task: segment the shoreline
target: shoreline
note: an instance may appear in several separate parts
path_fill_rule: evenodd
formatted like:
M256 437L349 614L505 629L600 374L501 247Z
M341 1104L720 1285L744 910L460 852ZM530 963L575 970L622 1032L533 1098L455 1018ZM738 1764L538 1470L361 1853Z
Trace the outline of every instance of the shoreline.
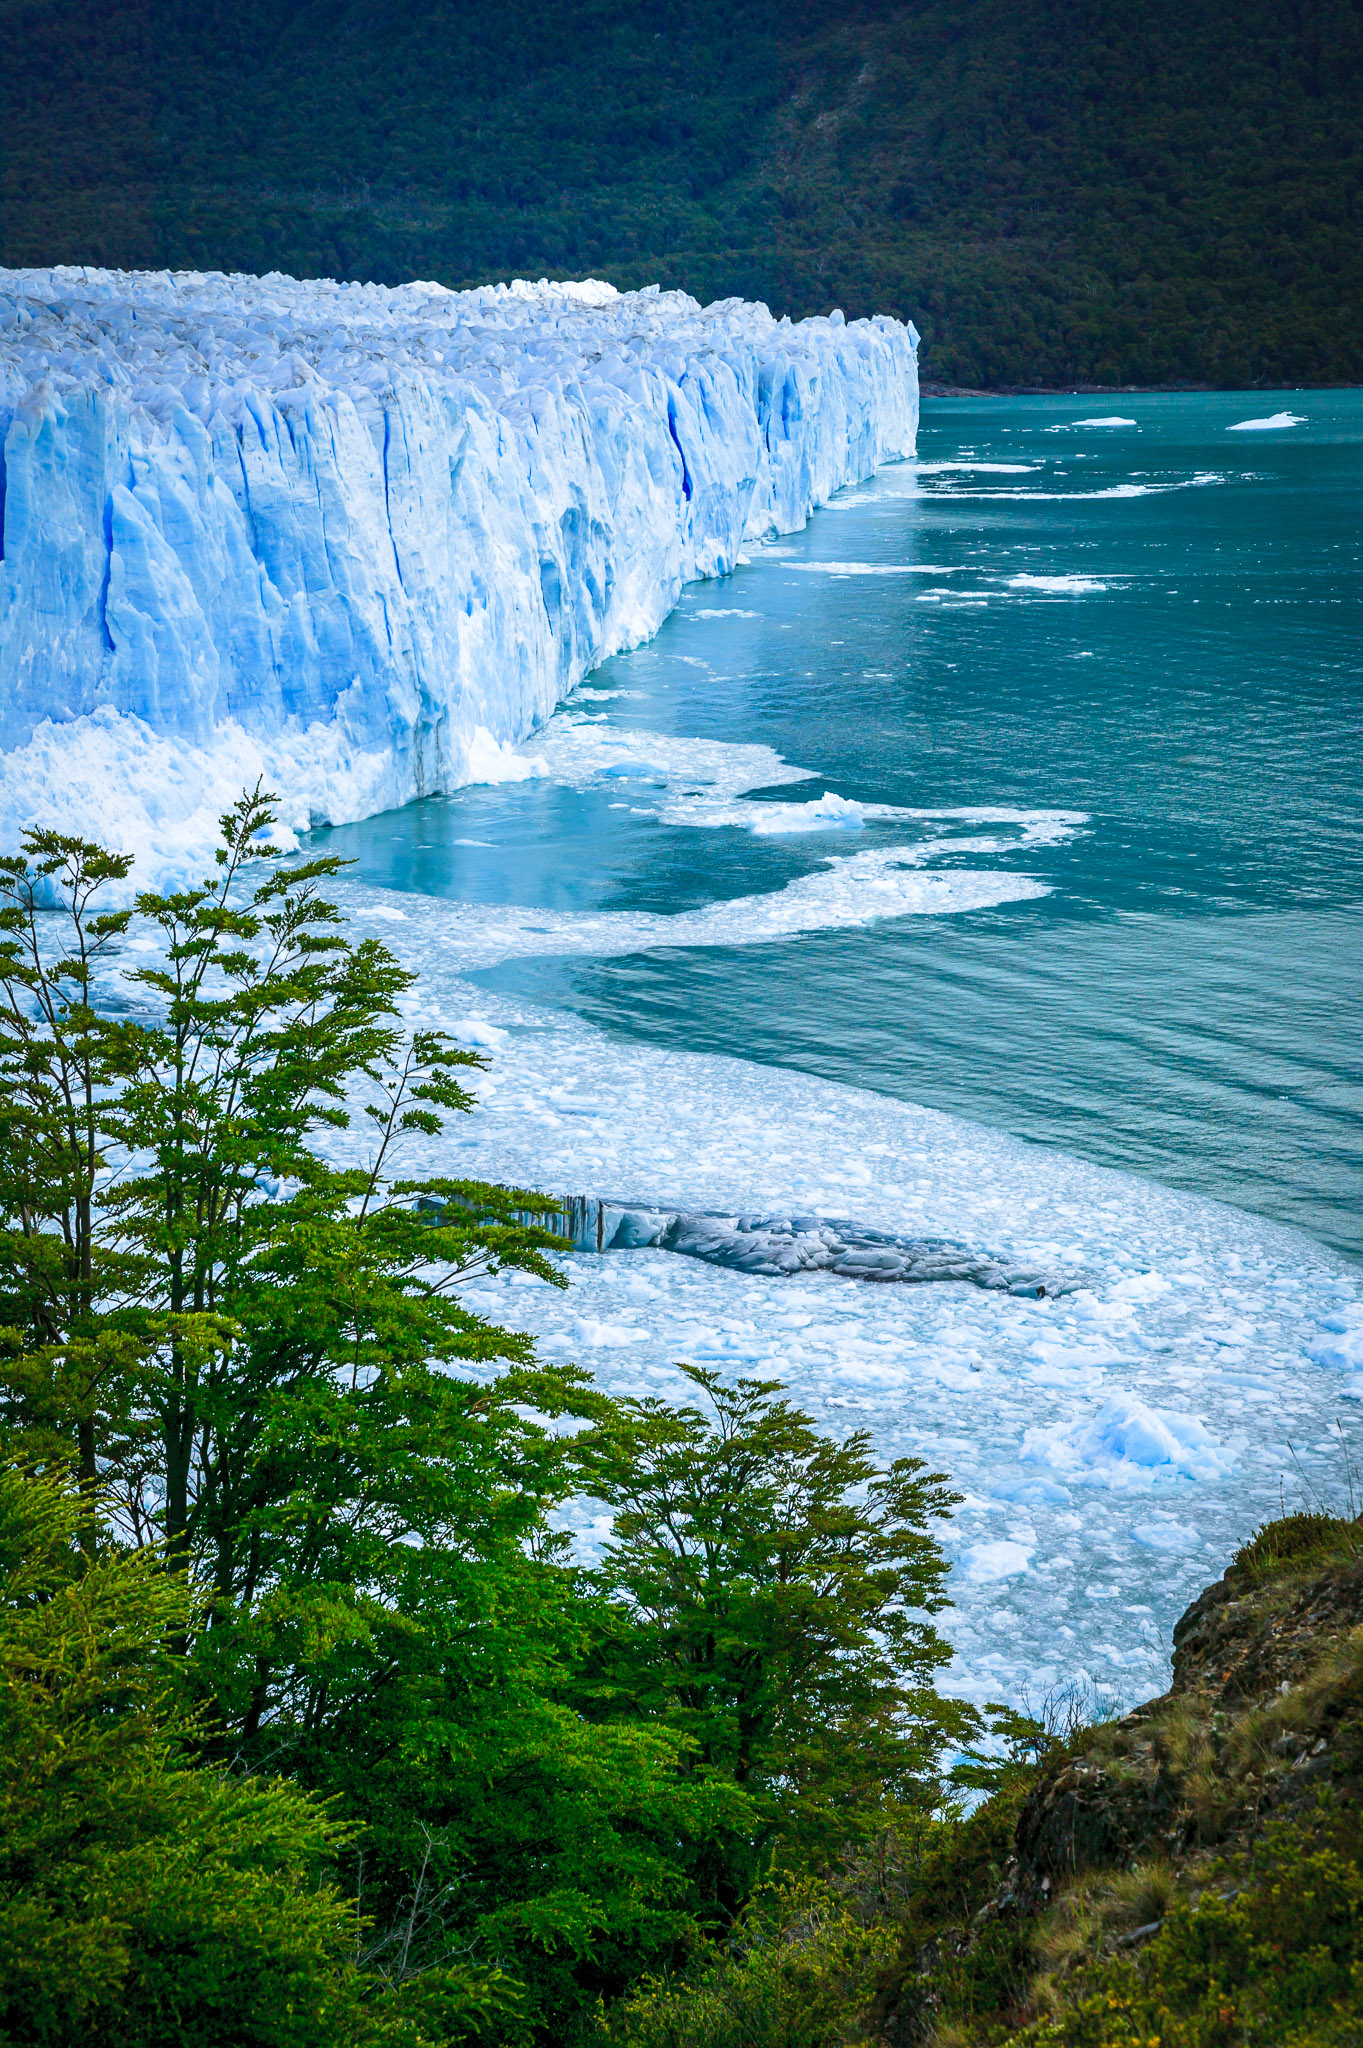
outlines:
M1059 386L1009 385L987 388L958 386L925 378L919 375L919 397L1008 398L1020 396L1073 397L1164 395L1176 393L1201 394L1215 392L1238 393L1266 396L1277 392L1300 393L1311 391L1350 391L1363 388L1359 384L1342 382L1301 386L1275 385L1253 386L1188 383L1114 386L1091 384L1068 384Z

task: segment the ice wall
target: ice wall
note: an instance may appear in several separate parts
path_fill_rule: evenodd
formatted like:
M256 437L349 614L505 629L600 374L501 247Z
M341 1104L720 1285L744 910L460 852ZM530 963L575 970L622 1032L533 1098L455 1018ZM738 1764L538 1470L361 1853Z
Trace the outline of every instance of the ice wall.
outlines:
M915 331L888 319L776 321L763 306L592 284L516 284L455 294L426 282L395 289L268 277L60 269L0 272L0 842L39 818L137 850L140 879L197 868L223 805L259 773L282 795L286 829L350 820L464 783L527 772L513 748L596 663L656 632L687 580L732 570L745 537L796 529L834 490L913 450L918 408Z

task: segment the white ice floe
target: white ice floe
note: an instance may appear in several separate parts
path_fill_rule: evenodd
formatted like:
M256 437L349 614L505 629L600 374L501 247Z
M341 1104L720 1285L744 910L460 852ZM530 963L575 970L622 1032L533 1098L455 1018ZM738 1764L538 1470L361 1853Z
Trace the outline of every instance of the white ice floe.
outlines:
M1055 492L1026 490L1022 489L961 493L955 495L989 498L1011 498L1043 501L1130 500L1191 488L1198 488L1222 484L1227 480L1222 472L1202 471L1189 477L1167 482L1126 482L1096 489Z
M943 852L999 853L1014 848L1065 844L1088 823L1088 814L1058 810L1042 812L1005 808L933 810L846 799L831 791L809 801L722 801L705 789L666 801L657 813L663 823L707 828L738 827L760 837L790 836L818 832L859 830L870 824L913 829L918 841L915 849L904 848L898 858L923 864ZM1002 826L1013 836L961 837L958 828L969 823Z
M753 813L748 829L760 836L776 836L809 832L859 830L863 828L868 814L891 807L864 806L826 790L821 796L803 803L787 803L748 806ZM728 819L734 817L731 810L725 814Z
M280 794L282 832L351 819L469 782L532 772L512 750L599 661L655 632L687 580L733 569L745 538L796 529L840 487L913 450L917 419L916 333L894 321L774 320L765 307L599 285L516 284L472 291L70 267L0 272L0 418L5 478L0 610L0 844L37 819L116 841L138 854L140 883L198 870L224 802L259 775Z
M1148 1490L1163 1480L1223 1478L1233 1466L1234 1458L1217 1444L1198 1417L1151 1407L1133 1394L1117 1394L1108 1399L1092 1418L1055 1429L1030 1430L1021 1451L1022 1461L1046 1467L1072 1485Z
M786 761L770 747L635 730L610 724L607 719L566 709L538 733L533 745L534 772L574 790L614 782L679 797L694 791L708 802L721 802L749 790L808 780L809 771Z
M1032 811L1003 806L924 809L856 801L829 790L803 801L739 801L747 792L807 781L810 773L766 746L636 730L611 724L607 715L576 710L578 700L611 694L579 689L573 702L537 733L523 771L576 790L614 786L629 794L632 809L655 814L663 824L700 828L739 827L761 837L862 829L868 823L914 826L922 841L919 849L895 857L920 862L947 846L946 834L966 825L1005 826L1017 837L950 838L950 850L995 853L1013 845L1034 846L1063 844L1089 821L1086 813L1064 810Z
M1135 1542L1151 1550L1171 1555L1180 1555L1198 1551L1204 1547L1197 1530L1170 1517L1154 1517L1133 1527L1130 1534Z
M1048 594L1073 595L1105 592L1109 586L1099 579L1077 575L1046 576L1021 573L1008 578L1008 587L1018 589L1033 590Z
M1320 1333L1306 1343L1306 1356L1322 1367L1351 1375L1339 1388L1340 1397L1352 1401L1363 1401L1363 1303L1351 1303L1346 1301L1318 1319L1317 1327Z
M966 1582L978 1586L997 1582L1026 1572L1035 1546L1004 1539L974 1543L962 1550L957 1561L959 1573Z
M1047 432L1064 432L1076 428L1119 428L1134 427L1138 424L1135 419L1123 416L1100 416L1081 419L1052 426Z
M781 566L788 571L828 575L833 577L923 575L950 575L964 572L961 566L953 567L930 564L900 563L872 563L849 561L782 560Z
M882 848L826 858L818 869L773 892L713 902L685 913L579 912L479 904L411 896L384 900L382 891L364 891L364 900L382 920L403 922L451 968L482 969L506 960L533 957L614 956L657 948L761 945L811 932L861 928L885 919L950 914L1043 897L1050 887L1032 876L1007 870L925 869L926 849L911 847L903 850Z
M1289 428L1306 423L1306 416L1300 416L1284 410L1272 415L1250 419L1235 423L1227 427L1226 431L1275 431Z

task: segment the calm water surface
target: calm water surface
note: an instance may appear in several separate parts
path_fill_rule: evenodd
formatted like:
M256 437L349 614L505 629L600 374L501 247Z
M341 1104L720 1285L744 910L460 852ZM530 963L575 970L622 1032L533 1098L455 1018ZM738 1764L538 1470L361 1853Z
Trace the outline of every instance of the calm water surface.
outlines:
M800 801L828 789L868 804L1082 810L1089 824L1068 842L995 855L1050 884L1048 896L946 917L912 917L754 946L692 947L601 959L521 960L484 972L486 983L577 1012L614 1034L789 1066L918 1101L1279 1217L1355 1254L1363 1250L1363 876L1359 541L1363 393L926 401L917 464L890 467L721 584L694 585L652 645L604 665L581 706L616 727L725 742L764 743L812 775L771 794ZM774 890L893 829L759 838L741 826L671 826L604 776L577 790L545 780L466 791L320 836L369 882L438 896L567 910L671 912ZM1227 432L1232 423L1288 407L1307 421L1285 432ZM1132 426L1074 424L1111 412Z

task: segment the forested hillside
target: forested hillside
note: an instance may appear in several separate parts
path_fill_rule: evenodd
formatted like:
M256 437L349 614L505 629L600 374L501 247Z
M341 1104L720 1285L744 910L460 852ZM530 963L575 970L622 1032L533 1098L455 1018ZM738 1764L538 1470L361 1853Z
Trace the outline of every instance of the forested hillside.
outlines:
M1363 381L1363 15L1358 0L808 0L522 0L237 0L0 0L0 260L236 269L469 284L520 273L682 286L703 299L741 293L796 315L831 305L914 317L924 334L927 377L970 385Z

